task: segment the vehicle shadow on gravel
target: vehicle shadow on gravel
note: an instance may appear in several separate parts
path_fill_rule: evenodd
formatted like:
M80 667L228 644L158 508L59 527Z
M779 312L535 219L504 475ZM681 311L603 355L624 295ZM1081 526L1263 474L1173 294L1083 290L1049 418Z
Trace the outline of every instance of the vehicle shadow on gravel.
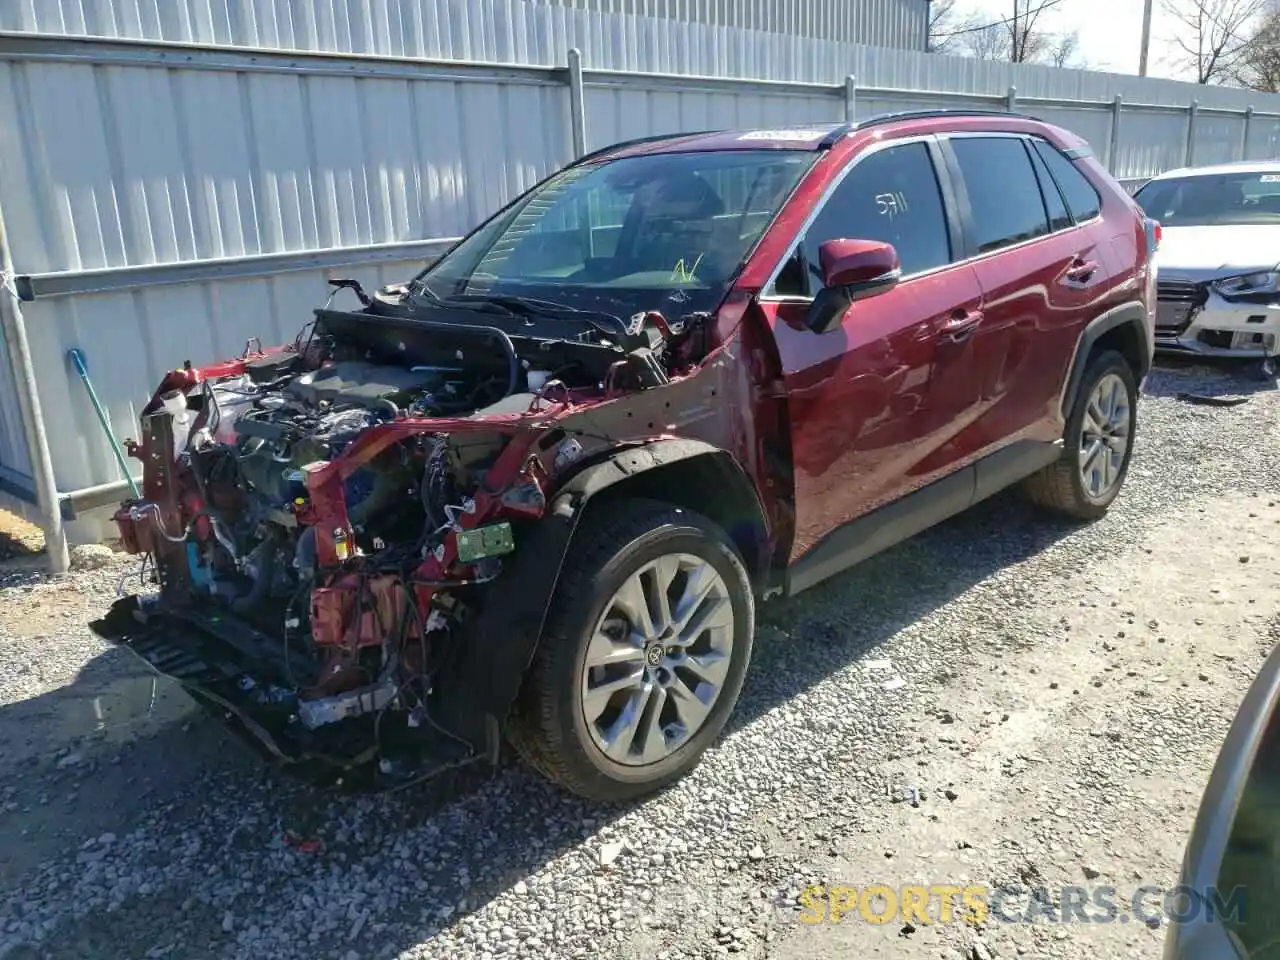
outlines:
M169 800L186 785L227 767L250 770L249 761L225 750L223 731L194 711L194 704L173 684L154 677L124 651L111 650L90 659L71 683L0 708L0 812L0 890L7 889L43 860L100 834L124 834L142 811Z
M1011 494L1004 494L791 600L773 602L760 606L755 650L742 695L726 730L730 734L837 672L865 658L902 629L1004 567L1036 555L1076 529L1075 525L1048 518ZM465 910L475 910L640 804L592 805L559 791L514 763L491 787L504 795L498 804L472 797L457 801L467 808L468 834L501 839L483 849L450 849L451 868L471 878ZM397 948L403 950L430 938L455 918L456 899L414 904L426 918L440 910L450 911L450 920L421 919ZM422 795L380 800L378 810L409 826L422 820ZM450 798L438 785L431 789L432 806L448 805ZM522 811L513 825L511 810ZM599 868L593 853L590 868Z
M152 726L118 751L128 755L112 764L114 746L95 746L61 771L46 750L33 761L0 759L0 791L16 786L22 809L0 820L1 847L19 851L10 879L31 872L37 861L109 831L119 834L118 846L136 842L123 831L139 821L147 830L145 843L203 845L192 869L253 887L253 897L235 901L235 924L224 930L224 902L187 907L197 887L188 879L150 897L127 893L120 909L93 908L81 919L65 923L39 953L62 956L141 955L154 945L136 940L138 929L167 929L192 955L246 955L245 931L302 919L328 942L358 948L360 957L393 956L410 950L505 892L513 891L550 861L566 857L565 869L587 880L599 867L597 851L576 858L571 852L639 805L594 805L563 793L508 758L496 772L480 765L395 794L344 796L316 792L258 764L211 720L185 718ZM761 605L753 662L728 732L738 730L804 691L869 657L893 636L999 571L1033 557L1081 529L1036 510L1009 491L793 599ZM69 687L0 709L0 734L46 723L119 677L121 653L114 651L95 657ZM353 914L295 907L298 889L366 888L373 878L393 876L378 901ZM1161 369L1152 376L1153 394L1167 397L1186 388L1182 373ZM1205 377L1222 392L1242 393L1249 378L1212 370ZM35 839L12 842L24 822ZM148 775L154 780L150 793L137 784ZM71 791L93 802L63 800Z
M170 720L159 714L125 745L94 744L71 763L45 746L30 761L0 762L0 776L18 783L20 812L4 820L5 847L16 851L8 882L31 870L41 860L110 831L121 838L136 821L177 836L208 832L206 848L234 843L236 869L266 881L254 914L243 923L268 927L290 893L273 877L326 876L411 868L395 851L433 849L435 862L410 865L419 878L413 899L381 906L361 941L382 956L410 949L570 851L636 805L594 805L563 793L508 758L496 772L481 764L398 793L348 796L315 791L257 763L210 719L180 709ZM754 657L730 733L864 657L893 635L1003 567L1043 551L1075 527L1046 517L1010 494L1003 494L795 598L761 605ZM187 943L209 953L234 949L235 936L219 927L220 912L183 912L177 890L172 896L128 897L122 909L95 911L59 931L58 943L77 950L114 949L131 941L131 928L178 922ZM62 721L113 684L143 682L111 651L91 660L73 684L28 701L0 708L0 730L10 731ZM176 710L186 697L169 689ZM157 808L173 814L156 823Z
M998 495L839 576L792 599L766 604L760 610L756 646L741 705L729 722L729 731L735 730L842 669L867 657L889 638L1005 567L1027 560L1079 529L1077 524L1050 516L1021 499L1015 490Z

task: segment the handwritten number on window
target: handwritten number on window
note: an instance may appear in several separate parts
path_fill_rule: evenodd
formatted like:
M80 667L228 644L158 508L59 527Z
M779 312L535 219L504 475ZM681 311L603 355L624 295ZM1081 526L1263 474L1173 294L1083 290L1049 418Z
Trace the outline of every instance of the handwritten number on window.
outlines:
M878 194L875 198L879 214L892 220L898 216L909 212L910 206L905 194L899 191Z

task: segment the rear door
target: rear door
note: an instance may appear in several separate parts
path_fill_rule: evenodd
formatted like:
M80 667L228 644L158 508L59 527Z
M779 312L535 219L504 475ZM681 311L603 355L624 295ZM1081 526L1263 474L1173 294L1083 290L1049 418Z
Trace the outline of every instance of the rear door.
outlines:
M945 144L965 213L966 248L981 287L984 305L982 322L973 339L975 359L974 378L968 386L975 417L938 455L940 464L957 465L972 462L1017 440L1054 441L1061 437L1062 425L1056 402L1080 333L1088 318L1100 311L1110 289L1111 268L1096 229L1098 209L1096 192L1091 212L1084 202L1080 222L1074 218L1033 139L1022 135L952 134Z
M934 477L922 468L930 453L967 413L934 393L939 381L969 376L964 367L967 336L981 316L982 301L977 278L970 265L955 263L960 236L953 229L947 181L939 178L940 153L935 139L926 138L891 142L859 154L846 174L817 206L791 254L759 301L773 327L787 391L796 491L796 536L793 557L798 559L830 531L925 484ZM818 335L804 327L805 314L822 283L817 265L819 245L830 239L866 239L893 242L901 261L902 279L893 290L852 304L838 329ZM973 489L958 489L964 508Z

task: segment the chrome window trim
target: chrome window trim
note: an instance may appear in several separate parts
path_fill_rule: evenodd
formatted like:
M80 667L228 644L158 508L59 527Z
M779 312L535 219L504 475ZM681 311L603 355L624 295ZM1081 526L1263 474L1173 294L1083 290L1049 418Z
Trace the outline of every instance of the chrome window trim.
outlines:
M1073 222L1067 227L1056 230L1050 230L1045 233L1017 243L978 253L958 262L973 263L1012 250L1017 250L1035 243L1066 234L1073 230L1088 226L1102 219L1101 209L1103 198L1099 194L1099 211L1098 215L1085 221ZM1023 140L1025 144L1025 149L1034 150L1034 145L1025 142L1036 139L1044 140L1051 148L1058 149L1045 138L1033 133L1026 133L965 131L938 135L942 139L1006 138ZM1039 178L1032 163L1032 171L1038 182ZM1048 213L1046 209L1046 223L1048 223ZM1071 216L1070 207L1067 215ZM1067 201L1063 198L1064 206Z
M778 295L772 291L779 275L814 221L848 174L866 157L887 148L921 142L926 143L959 138L1007 138L1028 141L1034 139L1044 140L1049 146L1058 149L1045 138L1033 133L1001 131L956 131L885 140L863 151L839 173L816 203L798 229L795 237L772 271L757 298L761 303L812 303L813 297L794 295ZM990 257L1021 248L1089 226L1102 220L1101 206L1103 198L1099 196L1099 213L1095 217L1010 245L964 257L924 270L901 276L899 284L958 266L975 263ZM935 166L935 173L941 191L941 177ZM950 214L944 201L944 214ZM1033 144L1027 144L1027 149L1034 149Z
M816 202L796 231L795 236L769 275L758 298L759 302L788 302L811 303L814 298L800 295L779 295L772 292L779 274L793 255L814 221L825 207L844 180L864 159L886 149L917 143L929 144L938 140L935 134L923 134L909 137L883 140L858 153L836 176ZM904 280L953 265L954 262L904 277ZM943 187L939 181L940 199ZM945 215L946 207L944 198L943 205ZM935 179L939 177L935 167Z
M1102 219L1102 208L1104 199L1092 182L1083 172L1078 171L1098 198L1098 213L1089 219L1081 221L1076 221L1060 185L1058 187L1064 203L1067 207L1068 215L1073 219L1073 226L1082 226L1091 224ZM1056 151L1067 159L1074 169L1073 160L1093 156L1091 151L1077 155L1063 150L1059 148L1046 138L1037 134L1027 134L1028 139L1041 141L1050 149ZM1052 179L1052 172L1050 168L1049 172ZM1049 164L1045 163L1047 170ZM1053 179L1056 185L1056 178Z

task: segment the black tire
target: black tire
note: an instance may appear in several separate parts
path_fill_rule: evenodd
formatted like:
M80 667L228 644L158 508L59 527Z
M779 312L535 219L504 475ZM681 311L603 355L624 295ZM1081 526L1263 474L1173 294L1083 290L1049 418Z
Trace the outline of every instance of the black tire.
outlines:
M1031 500L1041 506L1070 517L1083 520L1097 519L1105 514L1123 486L1132 457L1136 435L1138 390L1132 369L1122 354L1108 349L1091 358L1082 379L1075 403L1069 415L1064 435L1064 450L1060 459L1024 481L1024 491ZM1081 473L1080 450L1085 414L1093 392L1103 378L1115 374L1124 384L1129 406L1128 443L1116 481L1101 496L1093 497L1085 488Z
M720 527L692 511L648 500L624 500L591 507L574 539L554 596L540 643L508 722L507 737L522 758L546 777L574 793L594 801L612 802L631 799L656 791L686 774L721 732L737 700L750 657L754 626L754 600L749 579L736 549ZM616 592L635 571L659 556L676 553L690 554L708 562L725 583L734 620L729 665L721 692L701 728L666 758L644 766L623 765L608 758L592 741L581 705L580 679L590 637Z

